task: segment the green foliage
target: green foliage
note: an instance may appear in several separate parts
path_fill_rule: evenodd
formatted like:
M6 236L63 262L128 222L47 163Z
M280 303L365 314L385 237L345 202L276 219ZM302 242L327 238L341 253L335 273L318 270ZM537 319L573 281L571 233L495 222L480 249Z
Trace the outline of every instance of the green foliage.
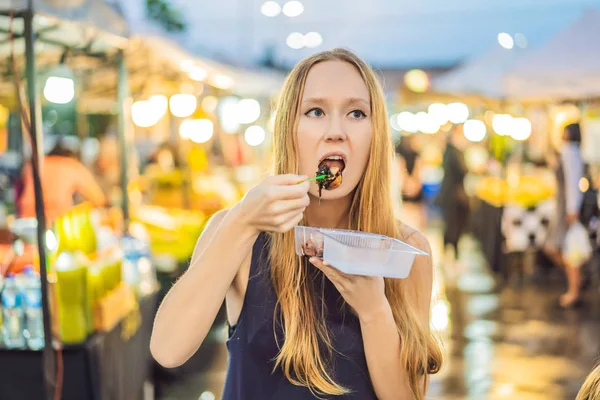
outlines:
M149 18L161 24L168 32L183 32L186 28L186 24L182 15L179 10L174 9L168 0L146 0L146 4L147 14Z

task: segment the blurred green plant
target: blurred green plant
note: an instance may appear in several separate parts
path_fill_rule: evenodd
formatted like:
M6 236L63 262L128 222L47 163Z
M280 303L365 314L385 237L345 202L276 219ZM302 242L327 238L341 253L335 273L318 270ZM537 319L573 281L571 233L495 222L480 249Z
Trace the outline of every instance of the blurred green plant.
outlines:
M186 28L186 23L180 11L173 7L168 0L146 0L146 4L147 14L149 18L159 23L169 32L183 32Z

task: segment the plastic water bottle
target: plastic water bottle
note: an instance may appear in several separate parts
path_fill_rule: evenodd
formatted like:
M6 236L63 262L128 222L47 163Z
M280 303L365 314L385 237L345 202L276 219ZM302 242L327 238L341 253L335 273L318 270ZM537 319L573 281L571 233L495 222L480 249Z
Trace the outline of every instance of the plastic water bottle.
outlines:
M22 296L17 285L14 275L10 275L6 278L2 294L3 316L3 337L5 347L12 349L25 348L25 339L23 335L24 321L24 315L22 307Z
M41 284L40 277L31 269L25 272L26 278L24 290L24 307L26 319L24 334L28 347L33 350L38 350L44 347L44 335L43 320L42 301Z
M139 289L140 279L139 267L140 253L138 248L136 239L128 235L127 235L122 238L121 242L123 253L122 275L124 283L125 282L137 291Z
M139 293L142 297L150 294L157 290L158 285L156 269L153 263L149 244L142 240L136 238L137 244L137 250L139 258L138 260L139 280Z

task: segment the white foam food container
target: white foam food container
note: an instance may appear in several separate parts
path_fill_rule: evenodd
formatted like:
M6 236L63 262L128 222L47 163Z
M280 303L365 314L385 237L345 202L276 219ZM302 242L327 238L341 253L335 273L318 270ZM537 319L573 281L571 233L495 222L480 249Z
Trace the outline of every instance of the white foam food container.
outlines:
M295 247L297 256L317 256L344 273L356 275L371 276L377 276L403 279L409 276L416 255L428 256L428 253L424 252L397 239L375 234L348 230L336 230L312 227L296 226L295 231Z

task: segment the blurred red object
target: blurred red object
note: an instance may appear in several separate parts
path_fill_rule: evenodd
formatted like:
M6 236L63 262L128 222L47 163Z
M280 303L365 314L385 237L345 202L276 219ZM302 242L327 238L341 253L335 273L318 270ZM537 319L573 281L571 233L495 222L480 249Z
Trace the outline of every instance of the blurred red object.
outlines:
M11 244L14 240L14 236L10 230L6 229L0 229L0 244Z
M9 273L14 273L16 274L21 272L29 265L33 266L36 271L39 268L36 261L37 247L34 245L25 245L24 250L22 255L17 255L14 250L11 244L0 243L0 254L1 272L3 276Z

